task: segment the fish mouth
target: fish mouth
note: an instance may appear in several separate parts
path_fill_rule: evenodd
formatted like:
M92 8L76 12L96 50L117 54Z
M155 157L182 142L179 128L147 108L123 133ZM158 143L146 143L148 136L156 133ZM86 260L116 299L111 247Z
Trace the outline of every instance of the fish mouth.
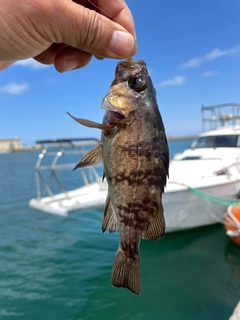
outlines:
M121 113L113 111L108 111L108 117L107 115L108 121L117 120L121 120L126 118L121 114Z
M127 117L129 113L125 114L123 112L122 113L120 108L115 106L108 101L107 96L103 99L101 106L104 109L108 111L108 115L110 119L116 119L120 120L125 118Z

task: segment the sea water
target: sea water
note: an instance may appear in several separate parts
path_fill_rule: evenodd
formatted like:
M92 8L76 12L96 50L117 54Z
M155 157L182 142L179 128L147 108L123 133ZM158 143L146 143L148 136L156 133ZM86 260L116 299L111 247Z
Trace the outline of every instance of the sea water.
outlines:
M47 320L86 320L90 319L133 320L206 320L214 319L223 320L228 319L240 298L240 248L229 241L224 232L222 225L218 224L186 231L167 234L159 241L141 241L141 295L137 297L126 289L111 287L110 280L112 263L118 246L119 234L101 233L101 223L103 212L94 210L77 211L69 214L69 217L65 218L35 211L29 208L28 201L36 196L35 183L35 165L37 158L37 152L20 153L0 155L0 319ZM169 143L171 155L186 148L190 141L173 141Z

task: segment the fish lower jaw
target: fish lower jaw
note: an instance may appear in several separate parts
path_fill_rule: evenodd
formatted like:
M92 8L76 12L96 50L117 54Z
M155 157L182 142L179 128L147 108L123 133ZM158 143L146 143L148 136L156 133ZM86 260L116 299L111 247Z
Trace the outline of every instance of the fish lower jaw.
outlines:
M107 97L105 97L102 102L101 107L106 110L109 114L111 119L123 119L127 117L129 113L125 114L123 113L119 107L115 106L108 101Z

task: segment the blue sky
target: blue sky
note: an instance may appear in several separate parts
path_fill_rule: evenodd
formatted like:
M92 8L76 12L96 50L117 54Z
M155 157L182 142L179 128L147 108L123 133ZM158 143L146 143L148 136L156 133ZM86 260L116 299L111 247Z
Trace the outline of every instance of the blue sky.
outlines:
M198 134L201 130L201 119L200 109L201 105L210 105L231 102L240 103L240 0L153 0L148 2L141 0L128 0L127 2L134 16L138 41L138 52L135 58L142 59L147 63L157 94L158 103L164 122L167 134L175 136ZM29 60L14 65L0 73L0 139L18 137L22 139L24 145L34 144L35 140L71 137L100 137L100 132L95 129L86 128L78 124L65 114L67 110L75 116L90 119L101 123L104 112L101 108L101 101L108 90L114 75L115 68L118 61L106 59L102 61L94 59L87 67L60 75L53 67L46 67Z

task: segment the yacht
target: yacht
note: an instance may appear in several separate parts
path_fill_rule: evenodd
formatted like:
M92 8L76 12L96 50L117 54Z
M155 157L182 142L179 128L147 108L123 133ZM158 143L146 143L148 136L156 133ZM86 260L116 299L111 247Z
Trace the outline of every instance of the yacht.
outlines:
M186 150L174 156L170 163L169 172L169 178L163 196L164 213L166 222L166 232L177 231L211 224L222 221L229 205L238 203L240 187L240 104L230 103L213 106L201 106L203 131ZM96 208L102 211L105 203L107 192L107 181L102 182L102 168L98 166L79 169L81 185L69 191L66 190L59 176L59 171L72 169L76 163L60 162L63 157L75 155L82 157L87 151L99 142L94 139L62 139L58 140L37 141L42 147L42 151L39 156L36 168L37 198L30 200L30 206L34 209L49 213L66 216L73 210L85 210L91 208ZM53 179L62 191L56 194L50 189L50 183ZM41 163L49 157L53 159L45 164ZM50 171L48 178L44 177L44 171ZM45 195L41 194L43 189Z

